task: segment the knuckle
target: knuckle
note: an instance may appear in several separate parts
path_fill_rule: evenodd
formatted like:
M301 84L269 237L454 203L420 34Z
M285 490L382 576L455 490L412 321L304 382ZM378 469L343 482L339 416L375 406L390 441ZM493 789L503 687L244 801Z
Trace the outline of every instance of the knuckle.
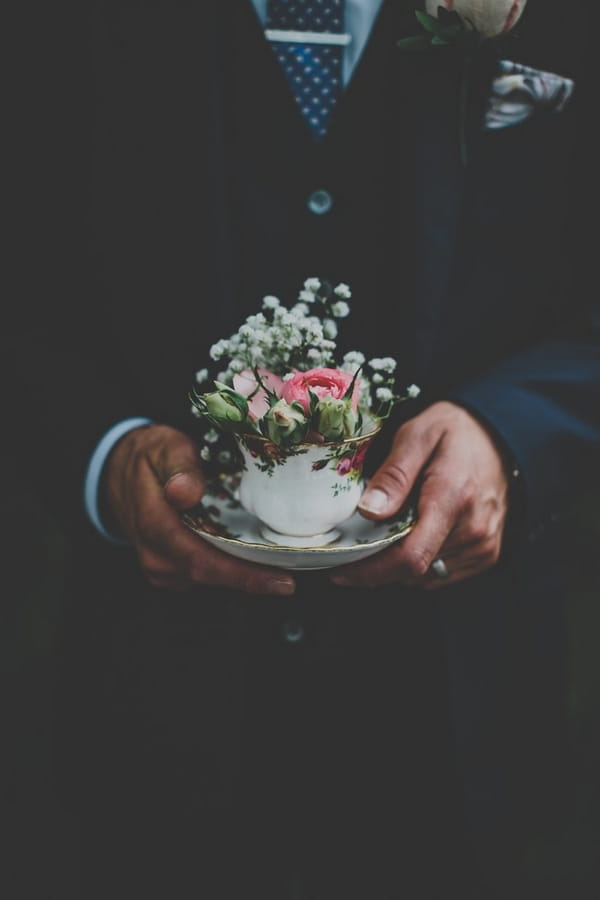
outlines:
M490 542L490 536L487 527L481 523L472 523L469 529L469 535L468 533L469 540L477 544L482 544L485 548Z
M428 572L432 559L431 555L425 548L417 546L408 550L405 556L404 563L404 567L409 575L416 578L421 578Z
M487 555L491 565L495 565L499 561L501 553L501 546L499 541L494 540L490 542L489 550Z
M411 480L409 475L405 468L398 462L394 462L388 466L380 474L380 479L381 483L390 489L395 493L400 492L405 493L411 486Z

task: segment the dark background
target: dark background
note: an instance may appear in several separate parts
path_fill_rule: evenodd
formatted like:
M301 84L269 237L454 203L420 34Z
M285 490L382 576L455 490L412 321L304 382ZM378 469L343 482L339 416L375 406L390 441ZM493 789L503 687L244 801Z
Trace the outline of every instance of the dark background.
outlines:
M82 900L76 890L78 829L58 800L54 785L54 692L63 623L65 578L70 564L70 547L62 531L41 507L29 485L13 473L7 460L2 466L4 485L2 568L4 578L0 647L3 753L0 800L6 831L2 846L4 876L9 875L9 888L2 893L9 900L48 900L73 896L74 900ZM600 483L594 484L585 501L573 507L568 523L565 550L572 557L572 586L568 605L570 628L570 721L573 750L571 774L576 785L576 803L566 822L563 836L554 844L538 843L533 835L526 862L530 884L537 886L531 900L551 895L570 900L595 900L600 894L600 612Z

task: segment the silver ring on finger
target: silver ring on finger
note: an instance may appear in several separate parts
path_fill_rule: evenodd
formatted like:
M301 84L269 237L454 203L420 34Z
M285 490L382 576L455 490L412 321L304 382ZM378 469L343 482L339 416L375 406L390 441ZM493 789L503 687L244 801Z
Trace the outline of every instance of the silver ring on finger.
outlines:
M441 558L437 558L431 565L430 570L436 577L440 578L444 578L448 577L449 573L446 564Z

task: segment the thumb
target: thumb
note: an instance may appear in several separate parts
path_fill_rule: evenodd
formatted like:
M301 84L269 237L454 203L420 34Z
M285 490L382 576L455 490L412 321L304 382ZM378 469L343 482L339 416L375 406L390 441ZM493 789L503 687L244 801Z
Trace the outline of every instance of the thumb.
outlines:
M191 440L187 438L170 447L161 467L163 475L162 479L165 500L175 509L181 511L189 509L199 503L205 491L206 482L201 470L201 465L196 446Z
M370 519L385 518L397 512L407 500L423 467L429 458L437 442L430 430L422 427L418 416L403 425L396 433L390 453L371 478L359 501L358 508L362 515Z

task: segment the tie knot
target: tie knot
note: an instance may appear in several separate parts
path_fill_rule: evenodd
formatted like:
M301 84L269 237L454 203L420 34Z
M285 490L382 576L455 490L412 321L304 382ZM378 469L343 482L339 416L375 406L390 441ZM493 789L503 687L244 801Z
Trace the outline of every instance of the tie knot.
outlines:
M267 27L285 30L342 33L344 25L344 0L269 0L267 14Z

